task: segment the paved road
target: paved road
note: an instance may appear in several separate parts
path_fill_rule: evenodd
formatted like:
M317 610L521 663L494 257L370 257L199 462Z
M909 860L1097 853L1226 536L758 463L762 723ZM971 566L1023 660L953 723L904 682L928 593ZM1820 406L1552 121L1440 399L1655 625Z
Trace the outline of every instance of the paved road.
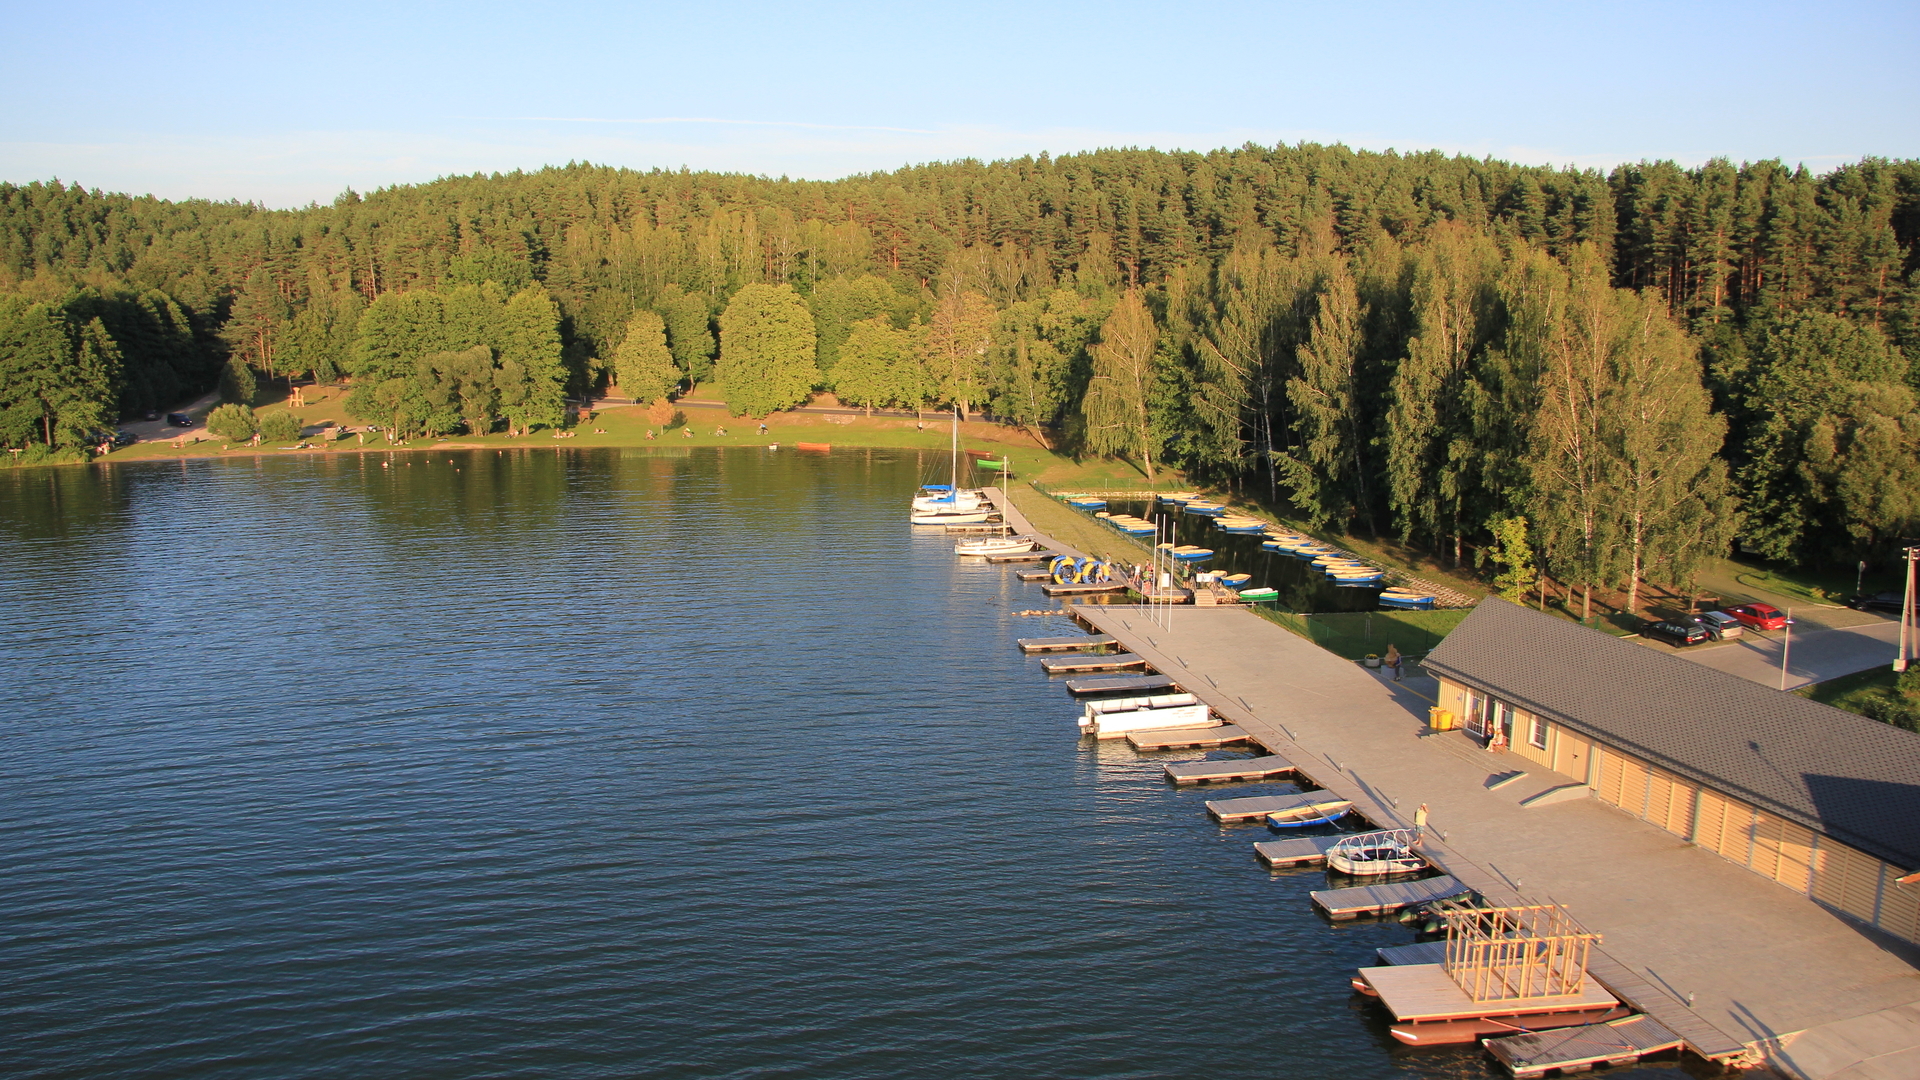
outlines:
M1782 653L1786 638L1780 631L1762 635L1751 631L1736 641L1723 645L1673 650L1682 658L1777 689L1792 689L1892 663L1896 656L1899 627L1896 617L1884 616L1866 625L1832 629L1798 630L1793 633L1787 653L1786 681L1782 687Z
M195 427L184 429L175 427L161 419L152 421L139 420L121 423L117 428L135 434L141 442L166 441L183 435L204 434L204 428L196 423ZM202 418L219 400L218 392L212 392L186 405L178 405L171 407L163 412L188 412Z

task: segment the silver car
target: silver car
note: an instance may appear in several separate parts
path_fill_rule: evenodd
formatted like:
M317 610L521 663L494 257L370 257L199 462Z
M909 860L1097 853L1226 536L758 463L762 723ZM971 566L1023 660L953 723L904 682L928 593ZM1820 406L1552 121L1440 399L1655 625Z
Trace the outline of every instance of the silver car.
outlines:
M1738 620L1725 612L1713 611L1695 617L1694 621L1703 626L1713 640L1729 640L1743 636L1744 628Z

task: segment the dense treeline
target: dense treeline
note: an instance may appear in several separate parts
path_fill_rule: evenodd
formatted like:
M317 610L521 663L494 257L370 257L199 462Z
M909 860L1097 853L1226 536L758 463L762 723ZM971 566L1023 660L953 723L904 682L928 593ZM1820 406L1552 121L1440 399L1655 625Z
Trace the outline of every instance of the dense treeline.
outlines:
M1127 151L925 166L825 183L579 166L391 189L295 211L105 195L53 183L0 188L0 406L10 446L75 442L113 415L163 406L225 374L231 396L244 396L254 378L353 377L355 411L406 433L558 423L559 396L608 386L648 399L701 379L717 380L736 408L764 413L825 387L860 406L948 404L1057 428L1072 445L1252 488L1319 524L1399 535L1459 558L1521 520L1545 567L1568 584L1675 582L1735 537L1771 557L1817 562L1875 553L1917 530L1920 432L1913 396L1920 345L1920 162L1868 160L1818 176L1777 163L1622 166L1609 175L1422 154L1375 154L1305 145L1192 154Z

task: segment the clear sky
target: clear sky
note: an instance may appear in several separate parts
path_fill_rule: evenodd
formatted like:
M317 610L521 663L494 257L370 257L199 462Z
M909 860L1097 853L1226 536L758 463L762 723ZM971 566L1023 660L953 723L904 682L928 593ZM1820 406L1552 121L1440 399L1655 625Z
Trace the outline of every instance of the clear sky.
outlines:
M1132 146L1202 150L1248 142L1336 141L1367 149L1436 149L1534 163L1607 167L1623 161L1781 158L1820 170L1865 156L1920 157L1920 4L1840 0L1794 3L1317 2L1103 3L603 3L217 2L56 4L11 0L5 17L6 106L0 110L0 180L60 179L102 189L292 205L449 174L536 168L570 161L827 178L925 161Z

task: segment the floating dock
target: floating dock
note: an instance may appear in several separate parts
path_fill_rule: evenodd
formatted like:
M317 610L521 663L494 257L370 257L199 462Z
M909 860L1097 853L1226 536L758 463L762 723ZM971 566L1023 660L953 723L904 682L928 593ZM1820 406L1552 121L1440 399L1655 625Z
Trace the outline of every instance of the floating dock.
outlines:
M1268 867L1277 869L1324 863L1327 850L1346 837L1338 835L1305 837L1261 842L1254 845L1255 852Z
M1329 890L1319 890L1311 893L1312 901L1334 921L1344 921L1367 915L1389 915L1409 907L1462 894L1469 891L1465 885L1449 875L1443 875L1433 878Z
M1209 814L1222 823L1262 820L1270 813L1301 810L1325 799L1329 793L1322 791L1315 791L1208 801L1204 804Z
M1036 571L1020 571L1015 575L1019 581L1029 583L1051 581L1052 572L1045 570Z
M1118 671L1146 667L1146 661L1137 655L1129 653L1050 656L1041 658L1038 665L1050 675L1108 671Z
M1164 675L1142 675L1069 679L1064 683L1068 692L1077 696L1124 692L1136 692L1178 687L1174 680Z
M1125 582L1116 582L1081 584L1044 584L1042 588L1043 594L1049 597L1091 595L1125 592L1128 587Z
M1387 946L1376 949L1376 954L1383 964L1394 965L1423 964L1440 964L1445 961L1446 941L1442 939L1400 946Z
M1632 1064L1647 1056L1679 1048L1685 1040L1648 1015L1638 1015L1605 1023L1563 1028L1546 1032L1531 1032L1486 1041L1485 1049L1520 1080L1544 1077L1549 1070L1580 1072L1602 1064L1613 1066Z
M1248 741L1249 737L1242 728L1231 724L1217 724L1209 726L1180 728L1156 731L1138 731L1128 733L1127 738L1136 751L1157 751L1174 749L1211 748Z
M1421 964L1361 968L1353 982L1355 989L1378 998L1396 1020L1389 1032L1400 1042L1415 1046L1469 1044L1481 1036L1569 1027L1623 1018L1621 1003L1592 979L1587 979L1578 994L1474 1001L1438 964Z
M1295 766L1287 758L1277 755L1268 755L1260 757L1168 763L1164 768L1167 778L1175 784L1183 784L1261 780L1290 775L1295 772Z
M1050 551L1031 551L984 556L984 560L990 564L1006 564L1039 562L1049 560L1055 557L1055 553Z
M1108 635L1076 635L1064 637L1016 639L1016 643L1023 653L1069 652L1092 650L1116 645L1118 640Z

